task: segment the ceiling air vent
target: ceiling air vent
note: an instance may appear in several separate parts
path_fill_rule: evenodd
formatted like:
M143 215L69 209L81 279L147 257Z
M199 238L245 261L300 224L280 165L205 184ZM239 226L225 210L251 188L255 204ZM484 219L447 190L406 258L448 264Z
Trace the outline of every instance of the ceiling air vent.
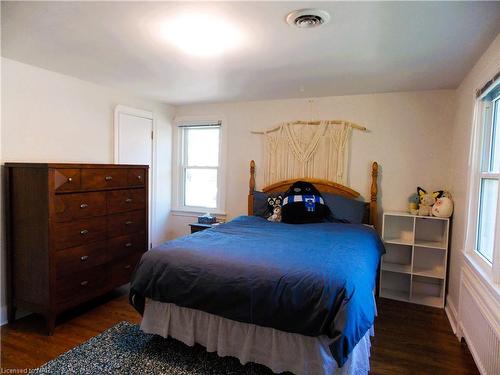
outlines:
M328 22L331 16L325 11L317 9L302 9L291 12L287 15L286 20L288 24L300 28L312 28L320 26Z

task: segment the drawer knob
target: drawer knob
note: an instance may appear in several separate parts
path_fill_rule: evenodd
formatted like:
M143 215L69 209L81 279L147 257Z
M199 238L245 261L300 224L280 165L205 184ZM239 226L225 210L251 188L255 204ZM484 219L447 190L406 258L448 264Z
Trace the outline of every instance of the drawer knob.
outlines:
M80 206L81 209L87 208L88 206L88 204L84 203L83 202Z
M134 224L132 223L134 222L129 220L125 222L125 225L129 225Z
M67 180L68 183L71 183L72 181L72 177L68 177Z
M130 203L134 200L132 198L128 198L126 199L125 200L126 203Z
M125 244L125 247L129 248L127 247L132 247L132 243L130 242L129 242Z
M85 261L89 258L87 257L89 256L85 255L80 257L81 261Z
M110 181L114 178L111 176L105 176L105 180L108 181Z
M80 233L81 235L85 235L88 234L89 231L85 229L81 230Z
M83 281L79 284L82 286L86 286L88 283L88 281L84 280L86 281Z
M123 267L125 268L123 269L127 269L127 270L131 268L131 265L127 265Z
M142 180L142 176L140 175L138 175L137 178L138 180Z

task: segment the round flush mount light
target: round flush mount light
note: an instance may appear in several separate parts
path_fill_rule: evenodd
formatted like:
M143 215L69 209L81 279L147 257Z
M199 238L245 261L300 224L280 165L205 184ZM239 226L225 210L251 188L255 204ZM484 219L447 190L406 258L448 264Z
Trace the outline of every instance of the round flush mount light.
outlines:
M299 10L293 11L287 15L286 20L289 25L294 26L298 28L311 28L318 27L322 25L327 23L330 19L329 13L323 10L317 9L301 9Z

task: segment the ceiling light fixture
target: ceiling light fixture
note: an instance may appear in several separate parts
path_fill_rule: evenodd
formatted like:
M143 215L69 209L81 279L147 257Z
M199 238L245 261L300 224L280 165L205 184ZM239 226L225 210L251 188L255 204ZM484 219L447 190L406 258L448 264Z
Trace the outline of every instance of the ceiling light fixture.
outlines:
M163 22L160 27L161 36L166 40L188 54L203 57L211 57L220 55L230 50L235 49L243 44L244 37L240 30L227 21L221 18L205 14L198 15L181 15L170 20Z
M301 9L292 12L288 14L286 18L286 22L290 25L299 28L311 28L318 27L322 25L327 23L330 19L329 13L323 10L315 9Z

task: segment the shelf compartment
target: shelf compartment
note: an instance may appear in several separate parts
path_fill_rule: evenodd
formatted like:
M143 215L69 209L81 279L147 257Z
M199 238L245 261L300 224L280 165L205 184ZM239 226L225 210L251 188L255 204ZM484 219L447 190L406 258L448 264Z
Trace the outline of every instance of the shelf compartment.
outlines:
M411 275L403 273L389 271L387 270L382 270L381 273L380 292L380 296L407 302L410 300L410 295Z
M414 217L408 216L400 216L384 215L384 229L383 238L386 243L409 245L413 244L414 234L413 236L414 228Z
M410 297L411 302L432 306L437 307L443 307L444 303L444 280L436 279L436 278L414 275L412 278L412 284L411 299Z
M389 239L384 239L384 243L388 244L401 245L405 246L409 246L413 245L413 241L411 239L395 238L387 238Z
M421 294L417 294L412 296L411 302L423 305L435 307L439 308L443 307L443 299L440 297L425 295Z
M447 247L448 220L426 217L416 217L415 224L415 238L414 242L416 246L446 249Z
M447 247L445 242L439 241L432 241L416 240L415 242L415 246L428 248L445 250Z
M382 288L380 293L380 297L385 298L401 301L405 302L409 302L410 301L409 296L405 291L401 291L393 290L385 288Z
M386 251L382 259L382 269L388 271L398 272L405 273L411 273L412 251L412 246L398 244L386 243L385 247Z
M385 260L382 264L382 268L380 268L384 271L396 272L401 273L411 274L412 270L411 269L411 265L401 264L397 263L393 263L385 262Z
M420 247L414 246L413 265L412 273L415 275L443 279L445 278L445 252L440 250L431 248Z

